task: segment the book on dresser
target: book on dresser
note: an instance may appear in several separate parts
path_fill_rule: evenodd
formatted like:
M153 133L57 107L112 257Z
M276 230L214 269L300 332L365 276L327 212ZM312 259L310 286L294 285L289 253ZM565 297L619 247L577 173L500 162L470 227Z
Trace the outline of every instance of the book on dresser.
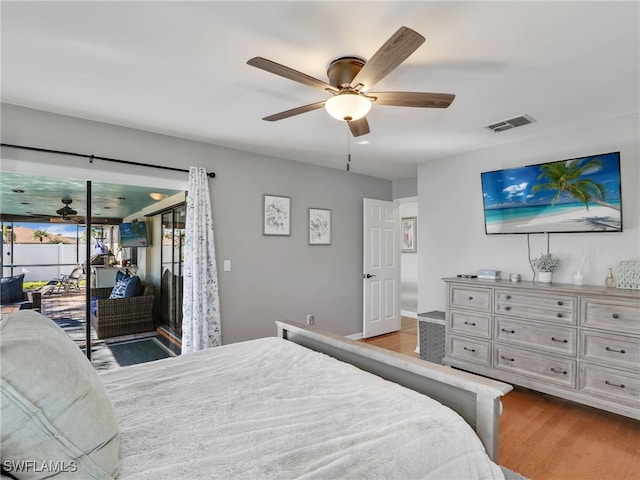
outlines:
M515 283L505 280L487 280L454 277L443 279L447 287L444 364L640 420L640 291L582 285L524 282Z

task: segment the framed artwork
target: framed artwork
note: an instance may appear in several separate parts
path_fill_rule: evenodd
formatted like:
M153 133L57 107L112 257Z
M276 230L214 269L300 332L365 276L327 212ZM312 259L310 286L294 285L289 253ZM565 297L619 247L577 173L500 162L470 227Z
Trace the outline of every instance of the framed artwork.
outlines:
M417 253L417 236L416 227L417 217L405 217L401 219L401 253Z
M309 208L308 211L308 237L309 245L331 245L331 209Z
M291 212L291 197L263 194L263 235L290 236Z

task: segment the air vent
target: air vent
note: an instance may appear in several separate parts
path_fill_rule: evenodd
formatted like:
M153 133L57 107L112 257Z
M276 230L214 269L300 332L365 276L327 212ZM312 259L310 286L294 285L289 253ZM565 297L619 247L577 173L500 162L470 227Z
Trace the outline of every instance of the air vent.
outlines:
M529 124L536 120L526 114L524 114L519 116L492 124L484 127L496 133Z

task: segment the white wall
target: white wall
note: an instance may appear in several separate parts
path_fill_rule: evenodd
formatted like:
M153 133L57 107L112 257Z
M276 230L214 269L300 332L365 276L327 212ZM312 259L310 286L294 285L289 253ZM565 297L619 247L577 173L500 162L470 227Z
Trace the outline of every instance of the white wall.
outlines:
M485 235L484 227L481 183L480 172L617 151L621 152L623 223L624 232L620 233L553 234L550 238L550 251L561 258L561 264L554 274L554 282L572 283L574 272L572 255L587 250L589 255L583 269L585 284L603 285L608 266L615 266L618 261L640 258L640 167L640 148L639 143L640 117L637 113L538 138L531 138L494 147L427 162L418 167L419 220L418 225L419 273L419 311L445 310L445 289L441 278L463 273L474 273L483 268L500 270L505 274L520 273L523 280L532 280L532 274L528 260L526 235ZM546 234L531 235L531 252L533 258L546 250ZM510 135L508 130L499 135Z
M213 212L221 302L223 343L229 343L276 334L274 321L282 318L304 323L307 314L315 314L315 326L348 336L362 331L362 225L363 197L392 200L392 183L388 180L225 148L213 145L3 104L2 109L2 142L81 153L182 168L201 166L216 173L216 178L209 181ZM21 151L2 147L2 170L50 176L57 176L186 190L187 174L95 161L92 166L84 159ZM262 236L262 196L266 193L292 197L292 224L290 237ZM332 244L328 246L307 246L307 211L309 207L332 209ZM222 260L231 260L232 270L223 273Z

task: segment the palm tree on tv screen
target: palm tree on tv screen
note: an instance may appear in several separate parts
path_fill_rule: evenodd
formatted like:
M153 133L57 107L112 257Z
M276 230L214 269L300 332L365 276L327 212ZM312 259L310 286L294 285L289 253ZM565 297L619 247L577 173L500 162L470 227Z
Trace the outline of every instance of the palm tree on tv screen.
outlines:
M555 190L556 192L550 204L554 205L562 193L566 193L570 196L583 203L588 211L590 202L620 211L620 207L605 202L605 189L603 185L588 178L584 177L585 173L600 170L602 163L597 159L591 159L584 163L577 161L561 161L549 163L542 165L538 180L546 179L546 183L538 183L532 187L532 194L540 190Z

